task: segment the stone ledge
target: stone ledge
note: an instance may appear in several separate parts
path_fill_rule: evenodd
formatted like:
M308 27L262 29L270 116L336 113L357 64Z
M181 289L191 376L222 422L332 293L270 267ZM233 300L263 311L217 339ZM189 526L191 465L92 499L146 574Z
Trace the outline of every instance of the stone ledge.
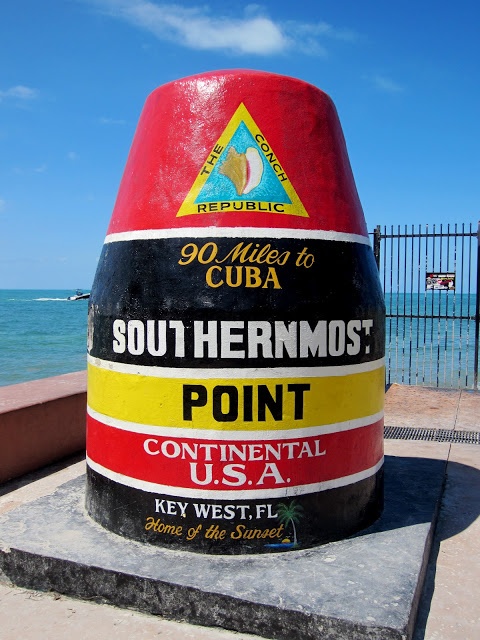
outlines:
M86 413L86 396L87 384L85 371L83 371L0 388L0 472L0 483L17 477L85 449Z

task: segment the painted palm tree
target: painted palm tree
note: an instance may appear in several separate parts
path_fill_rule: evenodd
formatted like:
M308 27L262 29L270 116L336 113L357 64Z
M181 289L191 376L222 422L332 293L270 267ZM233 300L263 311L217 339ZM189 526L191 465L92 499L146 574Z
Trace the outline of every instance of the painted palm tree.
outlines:
M293 529L294 540L293 541L294 547L298 546L296 528L295 524L298 524L303 514L303 507L292 500L288 505L284 503L279 503L277 507L277 517L281 524L284 524L287 528L290 523Z

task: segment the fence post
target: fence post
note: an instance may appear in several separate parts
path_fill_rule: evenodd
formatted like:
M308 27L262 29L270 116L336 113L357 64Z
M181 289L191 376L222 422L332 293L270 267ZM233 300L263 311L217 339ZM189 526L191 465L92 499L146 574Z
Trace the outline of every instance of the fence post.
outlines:
M476 391L478 388L478 376L479 354L479 343L480 311L480 238L480 221L477 228L477 270L476 293L475 322L475 333L474 356L474 372L473 387Z
M374 255L378 270L380 271L380 254L381 232L381 226L377 225L374 231L374 244L373 249Z

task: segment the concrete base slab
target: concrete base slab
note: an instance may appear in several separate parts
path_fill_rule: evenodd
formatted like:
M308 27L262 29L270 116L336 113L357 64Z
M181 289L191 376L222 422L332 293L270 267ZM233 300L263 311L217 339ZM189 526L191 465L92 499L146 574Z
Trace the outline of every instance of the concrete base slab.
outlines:
M90 599L206 626L217 626L280 640L358 639L399 640L411 637L443 484L445 462L440 460L387 456L385 461L386 479L386 501L384 514L375 525L353 537L313 549L260 556L209 556L187 552L165 550L126 540L101 528L88 517L84 510L84 476L66 483L55 492L11 511L0 518L0 568L11 581L20 586L42 590L50 590L84 599Z

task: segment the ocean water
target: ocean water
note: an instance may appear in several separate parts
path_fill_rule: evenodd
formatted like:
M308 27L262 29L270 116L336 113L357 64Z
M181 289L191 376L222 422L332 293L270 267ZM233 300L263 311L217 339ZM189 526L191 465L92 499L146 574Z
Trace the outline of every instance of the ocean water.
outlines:
M74 290L0 290L0 378L0 386L14 384L86 369L86 344L88 300L68 301L67 297L75 294Z
M446 388L474 388L476 294L472 293L460 293L453 291L435 291L431 290L420 293L387 293L385 297L386 301L386 358L387 382L395 382L403 384L416 384Z
M475 296L444 291L407 294L386 294L387 315L386 326L386 354L387 382L445 387L473 388L475 322ZM0 386L4 386L86 369L86 344L88 300L68 301L67 297L76 293L70 290L0 290Z

